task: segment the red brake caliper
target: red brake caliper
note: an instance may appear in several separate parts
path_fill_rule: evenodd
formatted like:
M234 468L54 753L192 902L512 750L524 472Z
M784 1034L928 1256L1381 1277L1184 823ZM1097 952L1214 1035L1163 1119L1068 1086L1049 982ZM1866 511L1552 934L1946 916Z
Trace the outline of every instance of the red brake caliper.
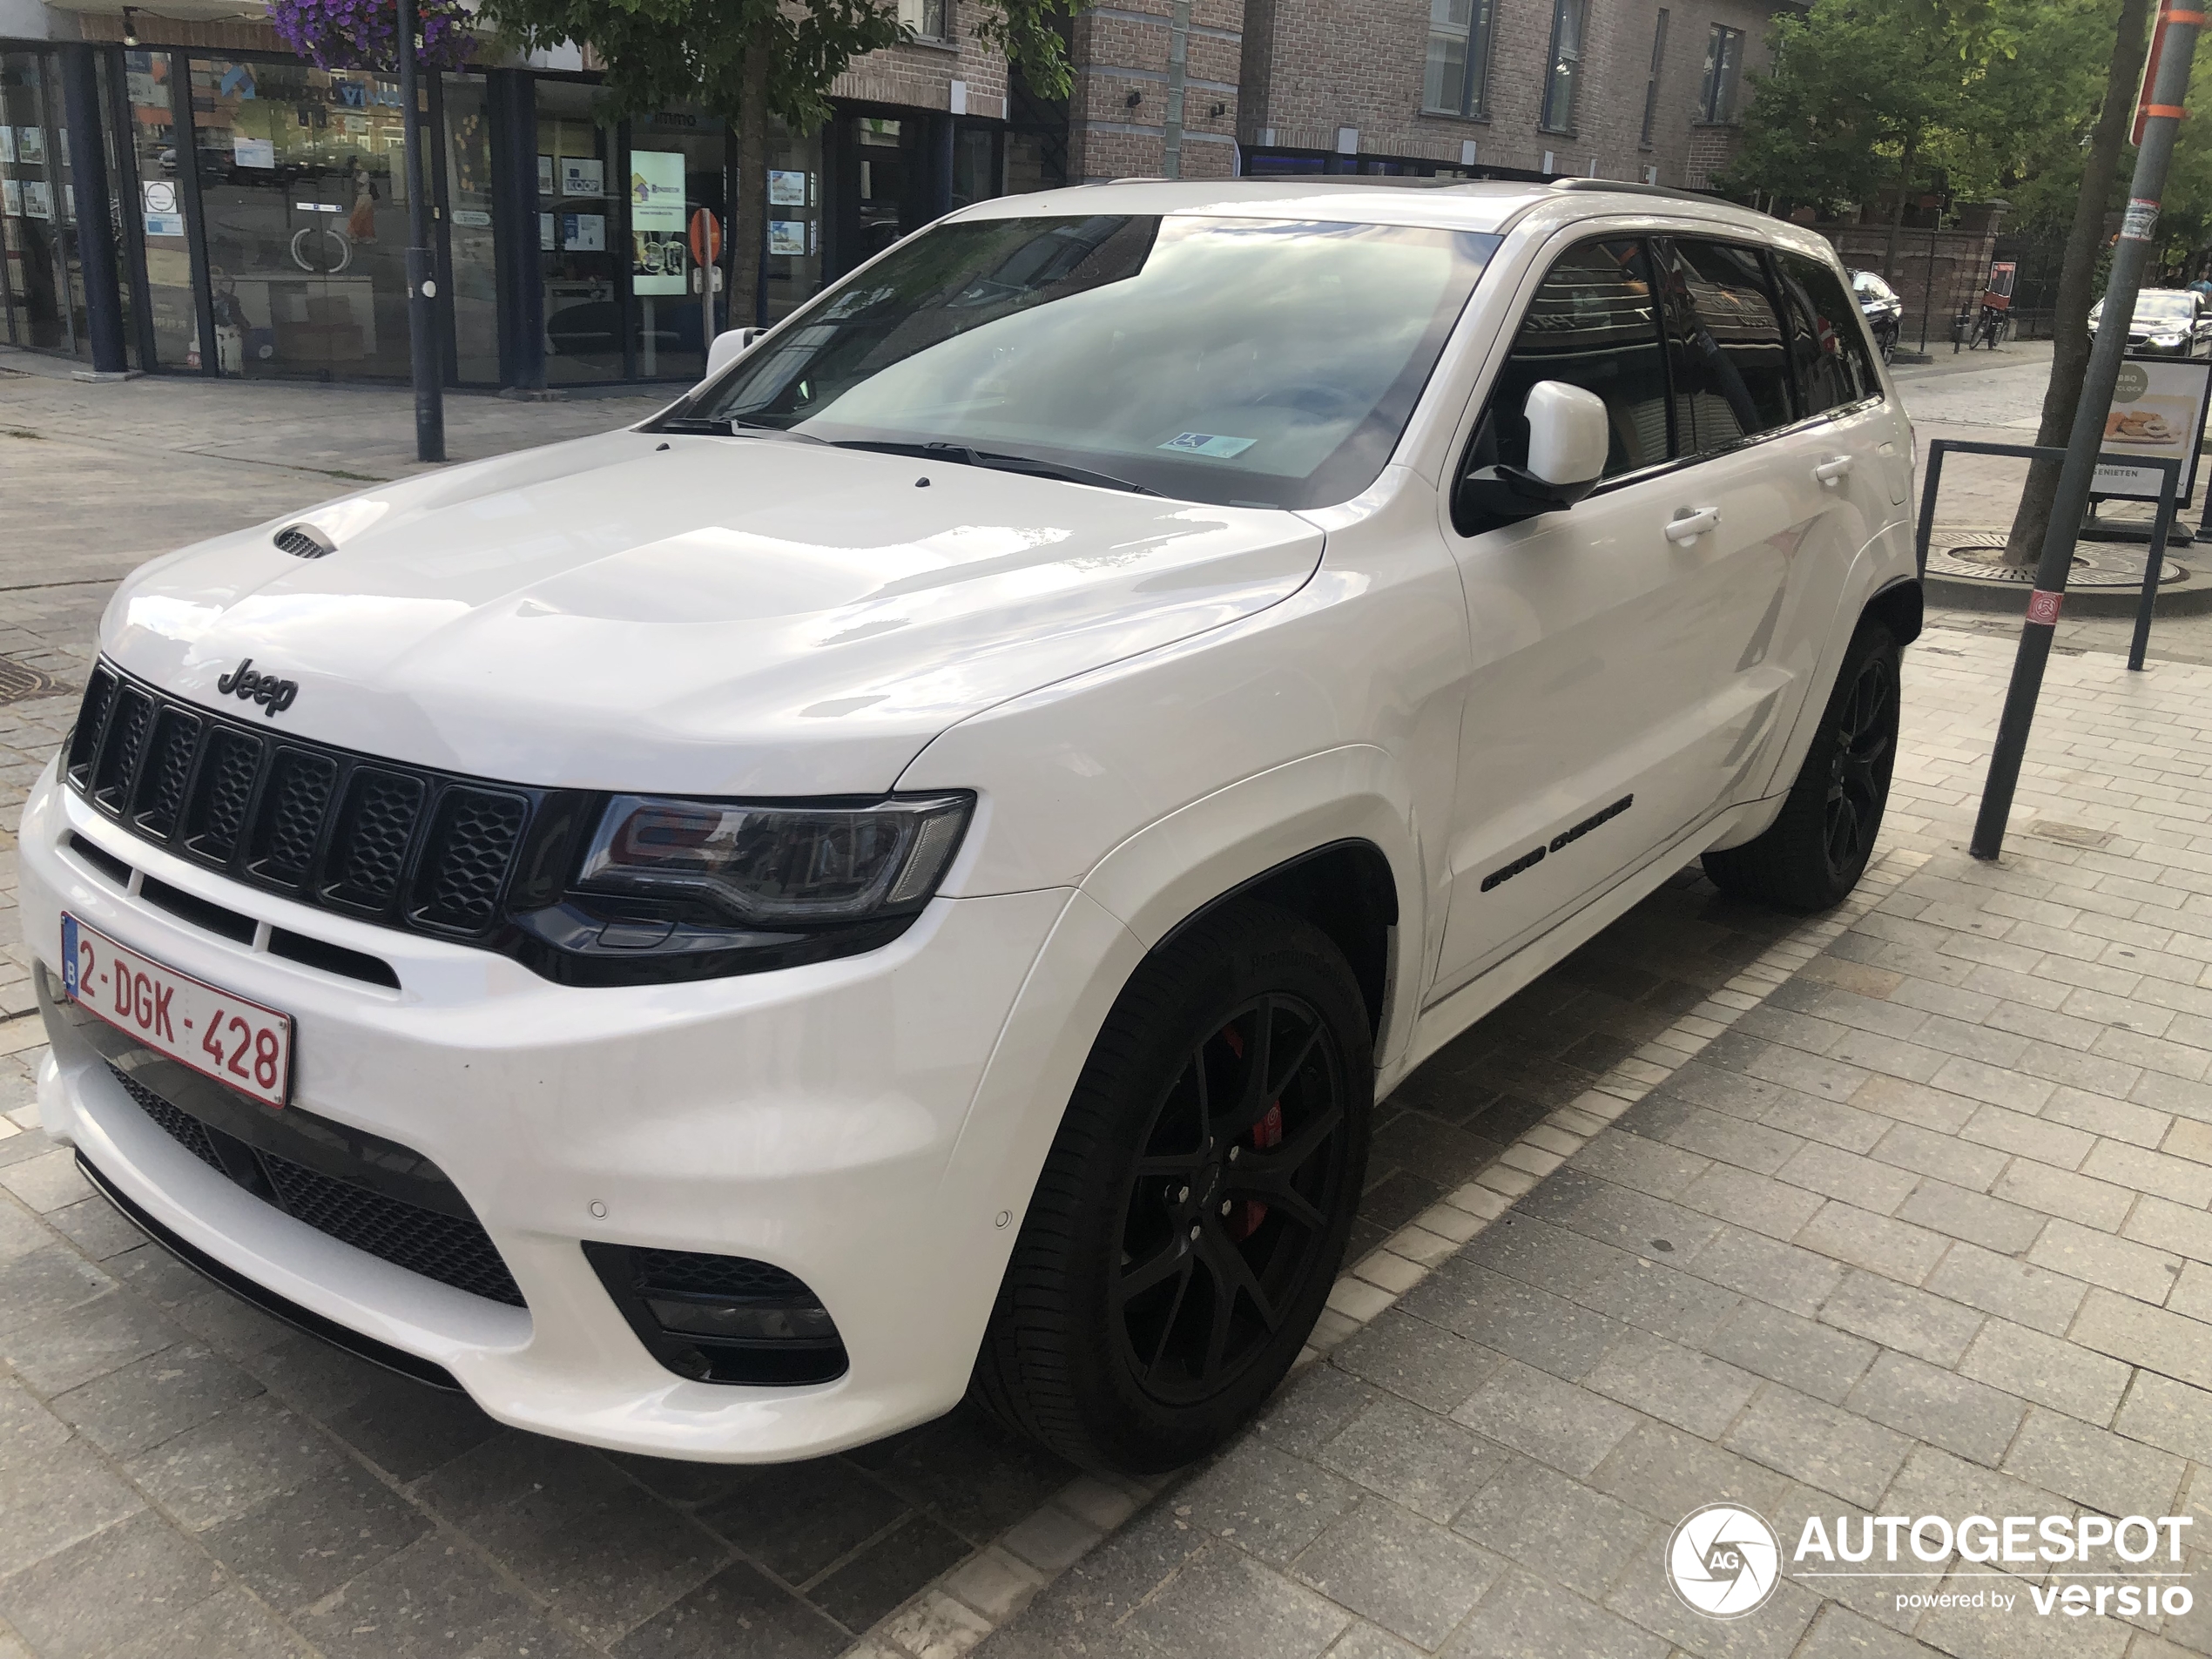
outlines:
M1264 1201L1247 1199L1243 1202L1227 1220L1227 1230L1231 1237L1240 1240L1254 1234L1268 1215L1269 1206ZM1279 1100L1273 1103L1251 1130L1249 1144L1256 1150L1264 1150L1279 1144L1283 1137L1282 1113ZM1224 1028L1223 1037L1236 1055L1242 1059L1244 1047L1241 1037L1233 1026Z

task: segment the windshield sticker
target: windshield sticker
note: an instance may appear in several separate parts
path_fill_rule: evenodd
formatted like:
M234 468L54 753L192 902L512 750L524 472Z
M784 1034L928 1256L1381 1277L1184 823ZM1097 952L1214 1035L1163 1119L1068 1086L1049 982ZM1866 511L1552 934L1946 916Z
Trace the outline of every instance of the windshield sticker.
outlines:
M1256 439L1185 432L1158 446L1161 450L1202 455L1217 458L1232 458L1254 445Z

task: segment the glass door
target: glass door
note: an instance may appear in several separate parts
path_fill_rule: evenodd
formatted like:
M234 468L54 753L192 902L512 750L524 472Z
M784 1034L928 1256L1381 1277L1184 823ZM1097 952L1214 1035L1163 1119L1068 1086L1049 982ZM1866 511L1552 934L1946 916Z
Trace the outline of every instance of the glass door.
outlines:
M405 273L408 182L403 163L403 122L396 79L363 71L327 71L303 64L194 58L191 60L196 153L219 373L251 376L405 379L409 369Z
M610 190L615 134L592 118L593 88L589 85L541 78L536 82L538 224L543 272L546 381L550 385L613 381L625 378L624 310L612 238L620 233L621 197Z
M765 258L765 320L771 324L779 321L819 291L822 285L822 138L819 127L793 134L779 118L772 125L770 145Z
M135 156L135 182L125 186L137 192L137 202L123 201L125 216L135 212L140 219L145 269L145 293L157 364L197 368L200 362L184 185L171 81L174 62L170 52L132 50L124 55L127 128Z
M0 52L0 257L6 270L0 291L7 309L7 334L14 345L66 353L78 348L79 330L64 266L64 226L73 215L62 164L61 99L56 60L48 54L30 51Z
M452 320L455 380L460 384L497 385L501 378L497 268L494 223L489 116L487 82L481 75L449 75L443 83L447 218L449 254L447 287Z

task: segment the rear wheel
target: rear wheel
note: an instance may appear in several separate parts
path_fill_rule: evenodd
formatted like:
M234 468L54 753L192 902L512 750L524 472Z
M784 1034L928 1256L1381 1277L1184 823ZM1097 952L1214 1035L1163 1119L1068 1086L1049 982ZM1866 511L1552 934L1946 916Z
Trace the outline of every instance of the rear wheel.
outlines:
M1787 909L1813 911L1839 903L1855 887L1869 861L1888 795L1898 729L1900 648L1885 625L1871 617L1862 620L1851 643L1817 732L1780 816L1763 834L1743 846L1703 855L1704 871L1724 892Z
M1366 1011L1351 969L1325 934L1289 913L1246 900L1204 919L1147 960L1124 990L1095 1043L1026 1216L974 1371L974 1393L1007 1424L1086 1467L1140 1474L1173 1468L1200 1456L1247 1420L1283 1378L1318 1316L1340 1263L1364 1176L1373 1067Z

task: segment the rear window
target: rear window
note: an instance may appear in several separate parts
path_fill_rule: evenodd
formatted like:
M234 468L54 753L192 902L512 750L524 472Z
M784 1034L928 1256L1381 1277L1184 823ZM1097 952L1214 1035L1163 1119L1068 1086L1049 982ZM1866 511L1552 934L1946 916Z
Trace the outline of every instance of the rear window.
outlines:
M1670 343L1675 368L1678 448L1683 454L1711 454L1794 420L1794 400L1783 330L1757 252L1738 246L1682 237L1666 244Z
M1863 314L1832 269L1823 262L1790 251L1774 254L1789 316L1790 349L1809 415L1883 395L1865 331Z

